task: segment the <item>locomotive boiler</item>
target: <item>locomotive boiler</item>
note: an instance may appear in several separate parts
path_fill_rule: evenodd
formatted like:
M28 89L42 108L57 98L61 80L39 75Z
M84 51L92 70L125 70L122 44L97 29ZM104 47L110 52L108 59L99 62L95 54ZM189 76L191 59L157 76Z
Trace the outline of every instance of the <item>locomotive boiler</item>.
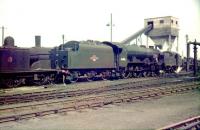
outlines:
M160 52L157 50L153 49L144 47L145 46L139 46L134 44L132 45L127 45L123 48L125 48L127 52L127 61L128 59L127 70L132 74L130 75L135 77L142 76L148 76L153 75L157 73L158 75L158 71L161 69L159 68L160 64L159 60Z

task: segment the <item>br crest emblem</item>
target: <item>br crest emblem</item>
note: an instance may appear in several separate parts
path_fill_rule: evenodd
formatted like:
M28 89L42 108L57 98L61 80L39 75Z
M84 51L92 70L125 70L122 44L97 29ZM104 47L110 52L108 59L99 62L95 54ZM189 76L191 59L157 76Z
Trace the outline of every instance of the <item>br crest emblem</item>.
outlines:
M90 58L90 60L92 60L94 62L98 60L99 59L96 55L92 55Z

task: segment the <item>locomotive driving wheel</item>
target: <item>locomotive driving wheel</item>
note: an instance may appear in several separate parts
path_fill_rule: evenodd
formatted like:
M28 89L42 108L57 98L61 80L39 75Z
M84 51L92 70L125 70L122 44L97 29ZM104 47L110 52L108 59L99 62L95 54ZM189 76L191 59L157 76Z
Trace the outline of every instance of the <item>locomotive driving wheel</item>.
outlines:
M88 76L86 78L88 82L89 80L89 82L94 80L95 76L95 73L93 72L89 72L85 75Z
M131 77L136 78L138 74L136 72L132 72Z
M40 74L42 75L38 75L37 80L34 80L33 83L40 86L40 85L44 85L48 84L50 77L48 75Z
M4 78L3 83L6 87L13 88L18 86L21 85L22 81L22 79L5 79Z
M108 71L103 72L101 74L101 78L102 80L106 80L110 78L110 72Z
M145 71L143 71L142 74L143 77L147 77L147 72Z
M129 78L131 74L129 73L131 72L122 71L121 74L121 78L124 79Z
M68 84L71 83L77 82L79 77L78 74L78 72L75 72L71 73L67 75L64 76L64 81L63 82Z
M151 77L151 72L148 71L146 74L147 77Z

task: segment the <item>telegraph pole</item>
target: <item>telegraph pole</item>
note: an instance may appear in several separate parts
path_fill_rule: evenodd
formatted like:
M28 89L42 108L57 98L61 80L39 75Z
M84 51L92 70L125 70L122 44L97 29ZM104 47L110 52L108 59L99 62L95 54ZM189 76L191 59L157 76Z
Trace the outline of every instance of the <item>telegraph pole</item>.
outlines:
M111 20L110 18L110 25L109 23L105 26L110 26L110 40L112 43L112 35L113 31L112 27L114 26L112 20L112 12L110 16Z

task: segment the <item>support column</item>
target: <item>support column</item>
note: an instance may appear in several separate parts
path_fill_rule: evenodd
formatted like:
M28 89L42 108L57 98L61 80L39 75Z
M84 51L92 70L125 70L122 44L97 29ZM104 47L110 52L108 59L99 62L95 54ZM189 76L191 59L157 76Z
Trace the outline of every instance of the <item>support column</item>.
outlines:
M172 46L171 43L171 35L169 35L168 40L168 44L169 46L168 51L171 51Z
M149 48L148 41L148 34L147 36L146 34L147 38L146 44L147 48Z
M198 45L194 44L194 76L196 76L197 70L197 46Z
M179 48L179 36L177 36L177 45L176 50L178 54Z
M142 38L140 34L140 43L142 46Z
M138 41L136 37L136 45L138 45L137 42Z
M191 44L187 43L187 51L186 49L187 55L187 61L186 65L187 63L186 67L186 71L189 71L189 63L190 51L190 45Z

